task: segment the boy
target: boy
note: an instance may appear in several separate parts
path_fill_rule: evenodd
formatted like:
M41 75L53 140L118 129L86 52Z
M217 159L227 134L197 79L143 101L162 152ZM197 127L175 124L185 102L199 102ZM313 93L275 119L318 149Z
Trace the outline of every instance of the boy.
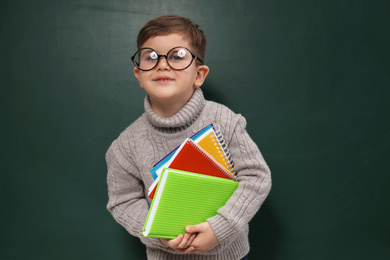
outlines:
M139 238L146 245L148 259L241 259L249 253L248 224L267 196L271 187L270 171L255 143L251 139L245 130L246 122L242 116L234 113L225 106L210 101L206 101L200 88L209 72L209 68L203 64L206 40L202 31L187 18L171 15L167 15L151 20L140 31L137 40L138 51L132 58L135 65L134 74L147 94L144 101L145 113L129 126L111 145L106 154L108 173L107 179L109 195L107 208L116 220L131 234ZM150 171L154 164L179 145L186 139L211 123L219 124L233 159L239 185L236 191L224 206L218 210L218 214L210 218L206 222L186 227L187 233L171 240L143 237L142 232L151 201L147 196L148 190L153 181Z

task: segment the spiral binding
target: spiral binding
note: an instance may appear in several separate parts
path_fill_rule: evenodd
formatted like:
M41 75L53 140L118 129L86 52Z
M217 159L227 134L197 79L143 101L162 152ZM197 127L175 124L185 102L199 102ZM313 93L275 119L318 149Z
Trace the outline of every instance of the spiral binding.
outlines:
M224 172L227 177L231 179L236 181L236 179L235 175L221 167L219 163L214 160L209 154L202 149L197 144L190 140L188 140L187 143L188 143L201 153L201 154L217 167L220 171Z
M229 169L230 173L235 174L234 169L234 163L231 155L226 143L224 139L219 125L215 124L213 124L213 126L217 140L215 141L219 142L215 144L220 146L220 147L223 151L225 155L226 156L222 155L220 156L224 156L223 161L227 160L226 164L230 165ZM217 148L219 148L218 146Z

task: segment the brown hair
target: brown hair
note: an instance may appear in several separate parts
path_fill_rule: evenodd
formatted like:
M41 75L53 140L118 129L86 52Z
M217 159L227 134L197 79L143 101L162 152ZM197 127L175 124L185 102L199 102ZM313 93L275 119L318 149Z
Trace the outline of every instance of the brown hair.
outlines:
M192 50L196 56L203 60L205 55L206 42L206 38L202 30L198 28L198 25L193 23L187 18L176 15L165 15L156 18L148 22L140 31L138 35L137 42L137 48L140 49L147 40L156 36L163 36L174 33L178 33L183 35L190 42Z

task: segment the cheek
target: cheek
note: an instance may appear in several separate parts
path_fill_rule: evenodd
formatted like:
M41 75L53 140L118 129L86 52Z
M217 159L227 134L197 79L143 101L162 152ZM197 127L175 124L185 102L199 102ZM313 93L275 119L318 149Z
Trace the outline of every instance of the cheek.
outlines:
M147 77L144 72L141 72L138 76L137 78L139 82L140 87L143 88L144 88L144 86L146 82Z
M196 70L192 69L184 72L186 73L182 75L184 76L183 77L186 81L193 82L195 81L197 77Z

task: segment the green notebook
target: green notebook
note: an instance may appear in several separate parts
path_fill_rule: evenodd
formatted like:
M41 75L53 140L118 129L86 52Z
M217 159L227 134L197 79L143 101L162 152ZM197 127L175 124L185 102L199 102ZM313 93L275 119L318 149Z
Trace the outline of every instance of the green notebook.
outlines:
M189 225L195 225L204 222L209 218L217 214L217 210L222 207L231 196L238 186L238 182L228 179L171 169L164 169L143 228L143 235L147 237L153 237L173 239L179 235L185 233L185 227Z

